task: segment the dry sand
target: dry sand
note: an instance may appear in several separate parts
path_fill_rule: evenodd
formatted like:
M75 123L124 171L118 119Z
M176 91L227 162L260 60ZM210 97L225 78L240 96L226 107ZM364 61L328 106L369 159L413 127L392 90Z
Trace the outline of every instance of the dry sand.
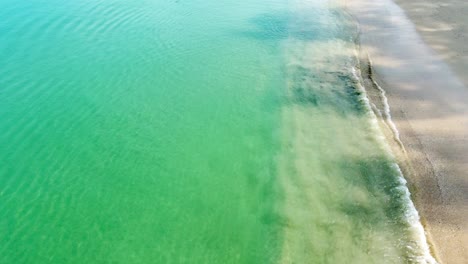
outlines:
M371 81L368 80L369 95L377 107L383 108L380 91L372 87L372 79L386 90L393 120L397 127L405 150L400 156L416 206L422 218L433 253L440 263L468 263L468 69L467 54L468 44L465 39L468 22L467 3L463 0L449 0L444 2L417 0L398 1L405 11L390 0L347 0L347 7L359 22L361 33L362 57L365 62L368 56L372 62Z
M444 60L458 76L467 88L468 86L468 0L396 0L395 1L404 11L414 24L418 32L426 43L436 52L438 57Z

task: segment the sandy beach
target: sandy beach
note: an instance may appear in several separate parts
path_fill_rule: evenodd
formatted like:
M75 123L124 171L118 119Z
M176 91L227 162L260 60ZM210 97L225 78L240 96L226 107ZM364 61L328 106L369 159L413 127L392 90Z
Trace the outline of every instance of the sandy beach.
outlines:
M399 133L388 132L391 137L402 143L399 159L402 166L415 203L426 231L433 255L441 263L468 263L468 177L468 67L466 42L468 25L467 11L468 5L464 0L453 0L444 2L416 0L412 1L397 0L397 4L388 0L373 1L365 0L347 0L347 6L360 25L360 35L362 67L370 99L376 106L376 111L385 117L385 95L389 102L391 117ZM386 91L383 95L379 87Z
M439 1L415 0L411 1L405 0L396 0L395 2L402 8L414 24L418 32L426 43L435 51L438 57L446 62L457 75L466 87L468 87L468 47L466 44L468 40L468 2L464 0L457 0Z

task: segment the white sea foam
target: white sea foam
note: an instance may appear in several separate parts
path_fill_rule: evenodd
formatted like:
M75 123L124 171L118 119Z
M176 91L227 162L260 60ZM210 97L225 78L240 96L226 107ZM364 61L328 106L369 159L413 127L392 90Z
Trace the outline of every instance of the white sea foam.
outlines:
M409 259L414 263L437 264L437 262L431 254L430 251L423 226L420 220L419 214L412 201L410 192L407 186L407 182L398 164L395 162L391 165L398 175L400 185L397 189L400 195L401 199L406 205L404 219L408 226L408 230L416 243L406 245L410 253ZM379 126L377 117L372 110L372 106L367 96L366 90L362 84L362 78L361 71L353 66L352 72L357 84L357 88L361 91L360 99L364 104L367 109L370 124L381 144L390 157L395 161L395 157L382 132ZM372 80L381 94L384 107L384 111L383 116L386 122L394 134L395 140L402 146L399 133L396 126L391 118L390 109L387 99L385 95L385 90Z

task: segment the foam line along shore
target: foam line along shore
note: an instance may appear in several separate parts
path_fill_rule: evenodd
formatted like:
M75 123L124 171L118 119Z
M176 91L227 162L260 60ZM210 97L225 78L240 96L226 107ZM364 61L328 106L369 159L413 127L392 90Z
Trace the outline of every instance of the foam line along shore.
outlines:
M441 263L465 263L468 257L460 245L466 244L468 240L467 230L468 202L465 177L468 161L468 143L465 136L468 134L467 103L468 94L464 75L459 75L467 70L461 61L448 56L442 51L450 46L459 59L466 55L460 47L464 45L456 38L441 38L452 34L450 28L443 32L438 33L438 27L445 25L449 27L461 27L467 23L462 17L456 15L448 18L447 13L439 12L466 8L466 3L452 1L439 7L414 9L419 2L409 4L397 1L403 9L391 1L374 2L362 0L347 1L348 8L360 23L361 29L362 60L364 70L369 65L368 55L372 61L372 79L368 83L368 90L373 102L380 105L379 109L384 109L379 96L378 86L386 92L394 123L398 129L405 151L399 156L409 183L416 206L420 214L435 255ZM452 19L452 25L442 23L443 19Z

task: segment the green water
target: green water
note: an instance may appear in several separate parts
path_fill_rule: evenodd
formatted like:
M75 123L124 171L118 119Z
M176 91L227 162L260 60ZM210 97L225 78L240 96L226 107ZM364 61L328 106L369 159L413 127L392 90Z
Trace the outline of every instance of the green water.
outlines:
M400 174L382 140L354 75L355 28L345 13L328 0L142 0L136 1L96 0L2 0L0 7L0 263L427 263L416 219Z

